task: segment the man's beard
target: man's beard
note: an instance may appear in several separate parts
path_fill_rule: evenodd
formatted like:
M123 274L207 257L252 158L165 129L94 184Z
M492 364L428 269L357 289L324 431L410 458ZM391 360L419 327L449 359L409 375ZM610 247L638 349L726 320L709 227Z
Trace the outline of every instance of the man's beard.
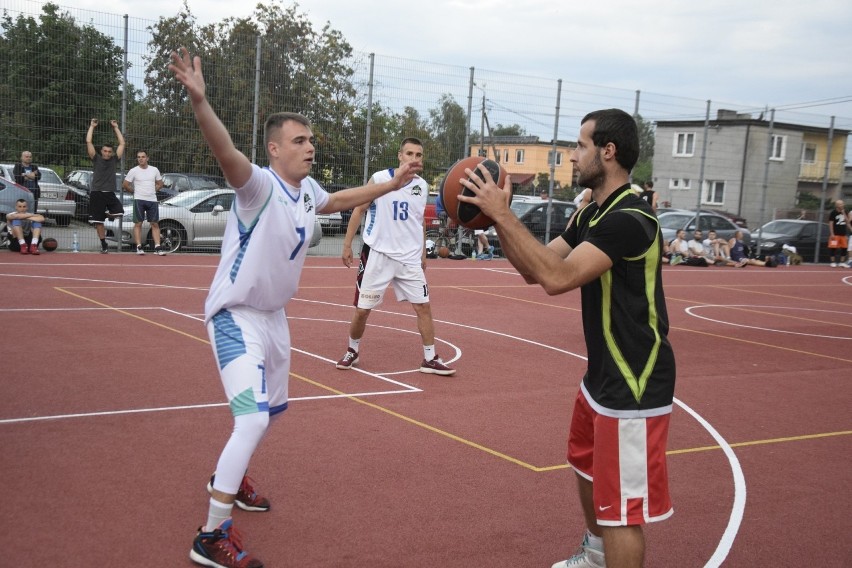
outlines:
M597 153L593 162L588 172L578 172L578 184L582 187L587 187L593 190L598 189L603 184L604 178L604 173L599 153Z

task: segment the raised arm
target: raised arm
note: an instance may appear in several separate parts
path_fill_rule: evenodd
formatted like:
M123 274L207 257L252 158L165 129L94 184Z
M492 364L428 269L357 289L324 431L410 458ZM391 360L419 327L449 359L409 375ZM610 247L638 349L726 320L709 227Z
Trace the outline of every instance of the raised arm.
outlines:
M92 117L86 136L86 140L87 152L90 159L94 158L96 154L95 148L93 144L93 138L94 130L98 124L98 119Z
M113 128L116 137L118 141L118 145L116 149L116 158L121 159L124 153L125 147L125 140L116 120L111 120L110 123Z
M187 49L183 47L177 52L172 52L170 69L187 90L194 113L201 132L219 164L227 181L235 188L243 187L251 176L252 166L248 158L235 147L227 130L210 105L205 95L206 87L202 73L200 56L191 57Z

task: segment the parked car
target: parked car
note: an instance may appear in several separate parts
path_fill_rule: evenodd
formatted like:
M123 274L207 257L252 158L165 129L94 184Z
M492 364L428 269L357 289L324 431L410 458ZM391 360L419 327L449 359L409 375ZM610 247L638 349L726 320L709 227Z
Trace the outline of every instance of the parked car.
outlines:
M437 214L436 208L436 204L438 193L432 191L427 198L427 204L424 211L424 226L426 230L433 229L440 229L441 222Z
M52 169L42 166L37 166L42 177L39 181L40 195L38 203L38 212L47 217L55 219L57 226L68 226L76 211L76 202L74 189L64 184L61 179ZM0 164L0 176L10 180L14 180L14 164Z
M748 226L746 218L745 218L740 215L723 210L715 209L708 209L708 211L718 214L728 219L741 228L747 228Z
M163 173L163 186L162 191L170 197L186 191L195 190L218 189L222 189L230 187L224 177L215 175L183 173Z
M550 216L549 239L552 239L565 231L567 224L577 207L573 202L569 202L556 200L550 201L534 198L517 201L513 199L511 206L512 210L520 220L538 240L544 243L547 235L547 217L548 206L551 207ZM494 253L502 255L502 249L496 232L493 227L485 231L490 245L494 247Z
M691 239L693 233L696 229L696 212L687 210L677 210L657 214L660 224L663 238L669 242L674 239L678 230L682 229L686 231L687 237ZM733 237L736 231L743 231L743 241L747 244L751 244L751 235L748 229L740 227L730 220L721 215L707 211L701 210L698 228L703 232L705 239L709 230L715 230L719 238L729 239Z
M159 204L161 244L168 253L190 248L220 250L227 218L233 203L235 194L234 189L215 189L211 190L188 190ZM134 245L131 201L133 196L125 194L125 214L121 220L113 219L105 221L106 237L108 241L119 243L122 247ZM153 237L149 223L145 221L142 225L142 235L146 248L153 249ZM310 247L318 245L322 237L322 229L318 220L316 220Z
M760 255L776 255L781 253L785 244L796 248L796 252L803 257L805 261L813 261L816 244L817 230L821 227L819 262L830 262L830 251L828 247L828 242L830 231L828 224L815 221L782 219L768 222L755 232L752 241L752 248L756 252L757 239L760 238Z
M75 194L75 199L77 200L76 217L83 220L88 219L92 170L73 170L65 179L66 184L78 190ZM122 183L124 178L124 174L116 172L115 177L115 193L122 193ZM166 200L170 195L162 191L156 193L158 201Z
M353 209L343 211L339 212L341 218L340 221L340 232L345 233L352 215ZM340 190L347 189L354 186L343 184L329 184L323 188L329 193L335 193Z

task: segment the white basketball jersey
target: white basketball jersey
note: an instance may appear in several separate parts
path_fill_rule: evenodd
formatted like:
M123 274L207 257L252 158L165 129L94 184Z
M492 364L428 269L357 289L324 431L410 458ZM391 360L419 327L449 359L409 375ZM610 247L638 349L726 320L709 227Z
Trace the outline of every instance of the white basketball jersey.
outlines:
M374 200L369 206L362 235L363 241L373 249L405 264L415 264L420 265L424 246L424 214L429 192L429 186L423 178L416 176L410 183L400 189L386 194ZM393 176L393 170L382 170L374 174L370 180L374 183L381 183L391 180Z
M254 165L251 177L245 186L236 190L237 195L226 225L219 264L205 303L205 323L221 310L236 306L244 306L263 311L281 310L297 291L301 272L314 229L316 210L325 207L330 196L310 177L304 178L300 188L292 188L268 168L262 169Z

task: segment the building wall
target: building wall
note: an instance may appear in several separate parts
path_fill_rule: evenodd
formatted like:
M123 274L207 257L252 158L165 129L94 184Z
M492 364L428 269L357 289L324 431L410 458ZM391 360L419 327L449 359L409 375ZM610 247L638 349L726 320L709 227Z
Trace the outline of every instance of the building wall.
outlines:
M747 218L750 228L757 228L761 223L772 219L776 210L787 210L795 208L800 184L802 150L805 139L816 142L822 138L822 161L826 154L825 136L789 125L775 125L771 135L785 137L783 159L769 159L767 170L767 153L769 149L769 125L767 121L747 120L714 120L709 124L703 174L704 182L723 181L725 185L724 202L717 204L707 204L706 193L702 193L702 208L723 209ZM704 129L704 122L690 121L679 123L658 123L655 134L655 153L653 163L654 181L663 201L669 202L671 207L695 209L698 202L698 187L701 176ZM694 133L693 154L687 157L673 155L673 144L678 133ZM846 134L835 138L836 148L832 148L832 159L844 159ZM677 188L672 180L690 180L690 188ZM839 182L835 186L839 192Z
M550 174L550 166L548 162L549 153L552 149L552 144L548 143L504 144L495 143L496 149L501 155L499 161L510 174L533 174L537 177L540 172ZM573 178L573 167L570 159L574 146L561 143L557 146L557 152L562 154L562 164L556 166L554 172L554 179L563 187L571 187ZM487 158L495 159L494 152L492 146L487 144L485 148ZM516 150L524 150L524 159L521 164L516 161ZM471 146L470 155L475 157L480 151L480 145ZM508 161L503 160L508 151Z

